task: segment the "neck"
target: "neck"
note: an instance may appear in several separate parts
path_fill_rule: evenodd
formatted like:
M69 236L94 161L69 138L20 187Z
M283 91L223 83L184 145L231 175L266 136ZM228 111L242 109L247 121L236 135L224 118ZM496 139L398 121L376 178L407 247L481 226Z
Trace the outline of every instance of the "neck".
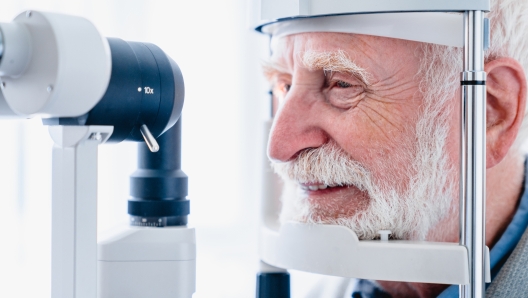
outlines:
M486 245L491 248L500 238L504 231L511 221L516 211L521 194L524 175L524 156L516 150L510 150L510 153L498 164L492 168L487 169L486 174ZM410 283L379 281L379 283L393 298L404 297L435 297L441 293L448 285L416 283ZM453 213L437 225L434 233L430 233L427 238L429 241L452 242L458 242L459 229L458 204L458 200L454 200L453 206L457 211Z

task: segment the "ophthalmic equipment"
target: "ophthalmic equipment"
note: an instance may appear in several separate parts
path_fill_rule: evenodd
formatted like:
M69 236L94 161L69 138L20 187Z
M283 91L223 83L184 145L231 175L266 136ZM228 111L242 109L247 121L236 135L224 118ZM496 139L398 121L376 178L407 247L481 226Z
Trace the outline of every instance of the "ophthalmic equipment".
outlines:
M289 297L289 276L286 269L290 269L335 276L380 280L453 284L460 285L460 297L485 297L485 282L490 282L489 251L485 244L485 188L486 74L484 70L484 54L489 42L489 22L483 15L490 10L489 0L433 0L429 1L409 0L382 0L372 1L350 0L311 0L299 1L261 0L258 9L260 19L256 30L270 36L272 40L286 35L305 32L336 32L353 33L395 38L464 48L463 71L461 75L461 94L460 203L460 243L441 243L389 240L382 236L380 240L362 241L348 228L335 225L318 225L289 222L281 224L278 220L280 209L279 195L280 186L267 161L262 206L259 252L261 260L261 271L257 277L257 298ZM271 121L265 127L269 133Z
M195 291L196 249L194 229L186 226L190 203L187 199L187 177L181 169L181 114L184 98L184 81L178 65L158 47L152 44L126 41L115 38L104 38L90 22L83 18L46 12L29 11L19 15L11 23L0 23L0 115L1 119L41 117L54 143L52 157L52 298L178 297L189 298ZM97 148L101 143L131 141L138 142L138 170L131 175L130 182L131 197L128 202L129 227L97 242Z

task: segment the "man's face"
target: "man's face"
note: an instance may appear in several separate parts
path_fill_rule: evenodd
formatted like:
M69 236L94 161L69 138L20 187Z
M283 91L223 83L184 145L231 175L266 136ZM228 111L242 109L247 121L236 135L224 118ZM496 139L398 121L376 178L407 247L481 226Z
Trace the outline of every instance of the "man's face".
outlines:
M438 107L424 102L424 96L420 89L421 79L417 75L420 69L420 47L418 43L360 35L333 33L304 33L281 38L274 43L271 61L266 67L266 74L272 83L274 96L280 101L270 138L268 152L276 170L287 182L287 191L283 200L283 219L293 219L310 222L343 224L355 230L360 238L373 239L379 229L391 229L395 238L424 238L429 229L445 217L456 193L453 187L454 176L451 170L457 159L458 149L454 131L457 126L456 113L438 111ZM451 111L455 97L453 93L444 109Z

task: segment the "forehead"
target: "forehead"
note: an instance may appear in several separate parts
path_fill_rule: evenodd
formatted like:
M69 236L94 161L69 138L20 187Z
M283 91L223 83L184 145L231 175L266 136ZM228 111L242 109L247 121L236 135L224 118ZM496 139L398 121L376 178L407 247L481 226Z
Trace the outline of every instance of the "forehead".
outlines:
M381 66L391 68L401 66L405 63L414 62L418 59L415 54L416 50L420 43L390 38L372 36L366 35L342 33L318 32L316 33L302 33L282 37L272 40L271 48L272 52L271 61L284 67L293 68L301 57L303 53L310 51L321 52L331 52L344 51L350 59L364 67L374 71Z

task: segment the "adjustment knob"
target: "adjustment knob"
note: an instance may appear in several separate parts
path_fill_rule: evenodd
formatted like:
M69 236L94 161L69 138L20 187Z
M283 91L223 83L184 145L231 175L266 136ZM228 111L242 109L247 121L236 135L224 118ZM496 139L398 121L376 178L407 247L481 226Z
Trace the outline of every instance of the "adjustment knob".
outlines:
M151 152L158 152L159 150L159 146L156 140L148 128L144 123L140 128L140 131L147 145Z

